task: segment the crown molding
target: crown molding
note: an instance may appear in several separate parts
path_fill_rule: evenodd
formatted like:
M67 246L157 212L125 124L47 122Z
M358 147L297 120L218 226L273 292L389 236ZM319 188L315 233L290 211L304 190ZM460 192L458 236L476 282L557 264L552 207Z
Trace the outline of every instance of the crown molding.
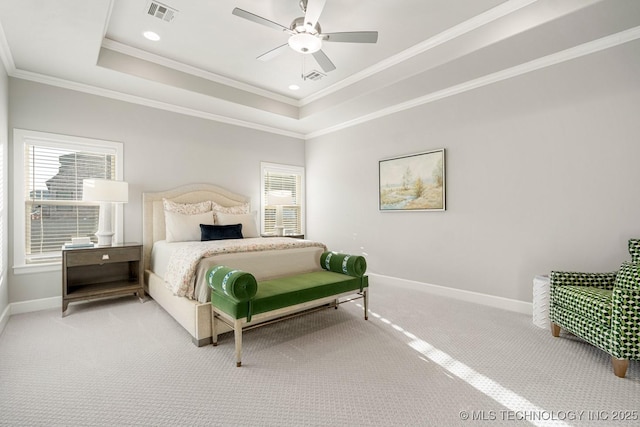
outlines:
M397 104L337 125L313 132L305 134L305 140L328 134L369 121L459 94L478 88L502 81L591 54L623 44L640 38L640 26L629 29L549 55L475 79L401 103Z
M304 134L288 130L260 124L194 109L180 106L135 95L128 94L109 89L100 88L95 86L44 75L37 73L21 70L17 70L9 75L12 77L81 92L132 103L149 107L219 122L252 129L299 139L304 139Z
M294 106L301 107L345 88L351 85L410 59L429 50L470 32L532 4L540 0L509 0L504 3L478 15L435 36L382 61L360 72L354 74L333 85L319 91L300 100L288 97L211 72L151 53L107 38L103 40L102 47L200 77L209 80Z
M4 30L0 22L0 58L8 75L12 75L16 70L15 64L5 35Z
M300 107L300 103L298 100L288 97L248 84L208 71L167 58L106 38L103 38L102 47L108 49L127 55L163 66L231 87L251 93L255 95L264 97L296 107Z
M141 105L233 125L304 140L328 134L369 121L488 85L617 46L640 38L640 26L636 27L522 64L475 79L367 114L345 122L307 133L303 133L206 112L94 86L22 70L16 68L3 28L0 23L0 58L9 76ZM340 83L324 90L313 96L321 97L407 59L498 18L539 0L511 0L438 36L422 43L347 79ZM181 64L189 69L183 71L193 73L201 72L211 77L211 73ZM107 48L113 49L116 42L105 40ZM298 101L283 97L296 106ZM249 86L259 92L252 92L264 96L259 89ZM311 97L307 97L301 102L308 103ZM119 43L117 48L129 49ZM173 68L177 62L173 65L165 64Z
M366 69L352 75L330 86L300 100L301 107L345 88L360 81L401 63L438 46L470 32L532 4L540 0L510 0L506 2L457 25L380 62Z
M16 69L8 73L13 77L92 94L192 116L257 130L305 140L325 135L379 118L419 106L518 76L617 46L640 38L640 27L636 27L559 52L475 79L370 113L334 126L324 128L306 134L232 118L188 108L88 85ZM4 43L0 39L0 55L7 69L6 56L11 60L11 55L3 52L2 47Z

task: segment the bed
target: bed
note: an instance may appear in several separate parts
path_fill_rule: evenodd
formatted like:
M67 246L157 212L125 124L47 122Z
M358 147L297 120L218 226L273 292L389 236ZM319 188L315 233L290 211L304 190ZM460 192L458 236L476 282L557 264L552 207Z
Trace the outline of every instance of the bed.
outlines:
M251 231L245 221L243 234L250 236L244 239L218 240L207 242L175 240L173 236L176 217L186 218L184 211L177 215L166 210L172 206L193 208L211 201L219 219L234 223L237 218L246 218L252 216L248 198L211 184L191 184L164 191L143 193L143 251L146 292L190 334L195 345L202 346L211 343L211 305L207 298L210 294L206 285L205 272L214 265L222 265L250 272L259 280L268 280L289 275L321 270L320 258L326 248L322 243L286 237L260 237L255 230ZM201 213L193 213L193 220Z

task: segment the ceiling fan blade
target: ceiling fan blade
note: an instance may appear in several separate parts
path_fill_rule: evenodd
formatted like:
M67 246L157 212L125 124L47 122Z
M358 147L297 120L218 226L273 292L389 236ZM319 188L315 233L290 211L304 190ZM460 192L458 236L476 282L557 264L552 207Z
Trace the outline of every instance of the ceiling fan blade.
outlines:
M288 43L286 43L273 49L257 57L256 59L263 61L268 61L275 57L279 55L284 51L287 46L288 48Z
M340 42L363 43L376 43L378 38L378 31L360 31L358 32L348 32L330 33L326 33L322 34L324 41L331 42Z
M319 50L311 54L315 59L323 70L323 71L328 72L335 70L336 68L335 66L325 53L321 50Z
M304 23L312 28L314 28L325 6L326 0L308 0L306 7L305 15L305 19Z
M233 8L232 14L251 21L259 24L281 31L291 32L289 28L247 11L237 8Z

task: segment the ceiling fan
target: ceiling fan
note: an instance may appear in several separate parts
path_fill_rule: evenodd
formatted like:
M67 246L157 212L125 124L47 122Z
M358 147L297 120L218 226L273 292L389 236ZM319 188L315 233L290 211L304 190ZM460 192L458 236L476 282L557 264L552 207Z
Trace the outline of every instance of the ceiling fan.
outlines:
M324 72L330 72L337 68L321 49L323 42L377 43L378 31L341 32L335 33L322 33L318 20L327 0L300 0L300 6L305 15L294 19L289 27L277 23L239 8L234 8L232 14L254 22L290 34L288 42L261 55L257 59L264 61L270 60L281 53L288 45L295 51L304 54L312 54Z

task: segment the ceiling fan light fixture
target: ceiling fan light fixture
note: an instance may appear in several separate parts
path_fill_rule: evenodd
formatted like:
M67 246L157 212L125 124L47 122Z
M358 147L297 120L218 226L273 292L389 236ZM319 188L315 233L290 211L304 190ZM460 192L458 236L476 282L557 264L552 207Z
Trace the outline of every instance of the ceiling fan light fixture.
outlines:
M304 54L310 54L316 52L321 49L322 41L317 37L313 35L306 33L301 33L293 35L289 38L288 43L291 48L297 52Z
M278 23L237 7L233 9L232 14L239 17L290 35L288 42L277 47L257 57L260 61L266 61L274 57L281 52L288 46L297 53L306 54L312 54L315 60L325 73L335 70L336 67L322 49L323 41L332 42L367 43L376 43L378 38L378 31L358 31L323 34L319 23L319 19L327 0L298 0L305 16L295 18L288 28ZM308 79L303 74L303 80Z

